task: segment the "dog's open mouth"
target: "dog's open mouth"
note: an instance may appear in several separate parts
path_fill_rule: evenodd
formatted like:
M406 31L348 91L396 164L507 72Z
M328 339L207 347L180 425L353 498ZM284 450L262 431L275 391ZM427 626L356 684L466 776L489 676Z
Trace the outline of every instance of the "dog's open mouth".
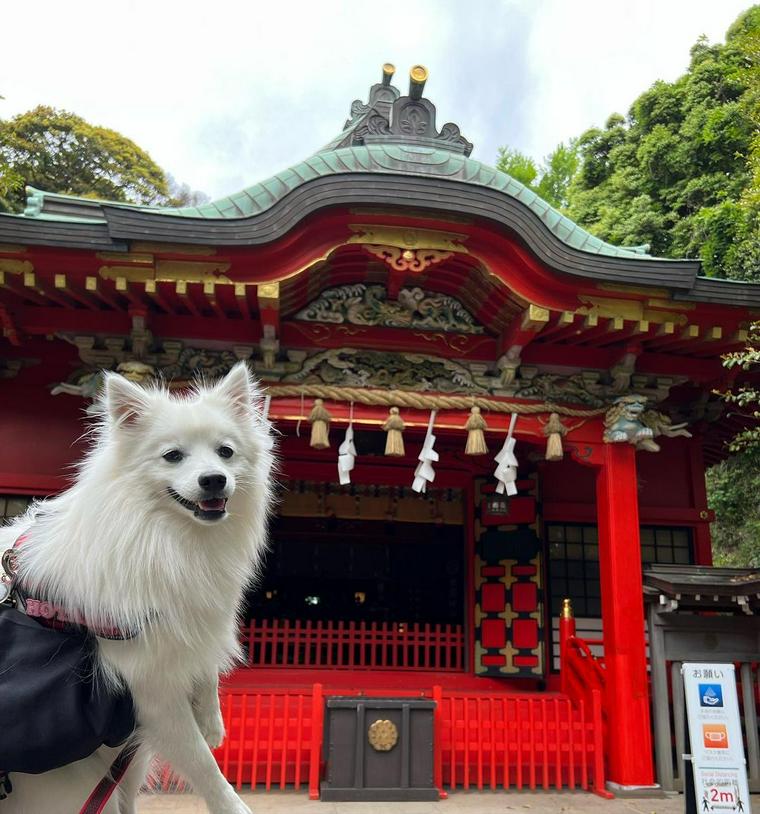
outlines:
M212 521L218 520L225 516L226 510L227 498L220 497L207 499L196 502L191 501L183 497L170 487L167 490L171 497L188 510L193 512L195 516L203 520Z

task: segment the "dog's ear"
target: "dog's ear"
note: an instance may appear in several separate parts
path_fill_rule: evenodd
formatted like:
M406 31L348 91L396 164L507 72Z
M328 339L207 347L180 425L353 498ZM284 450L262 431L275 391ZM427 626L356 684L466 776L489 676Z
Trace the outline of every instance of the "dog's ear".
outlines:
M108 373L105 378L105 384L103 401L108 415L115 425L124 426L134 423L148 408L148 398L145 390L131 382L121 375L114 373Z
M245 417L250 417L253 413L253 402L259 398L259 390L251 376L247 363L243 361L237 363L221 381L216 385L214 392L229 402L238 414Z

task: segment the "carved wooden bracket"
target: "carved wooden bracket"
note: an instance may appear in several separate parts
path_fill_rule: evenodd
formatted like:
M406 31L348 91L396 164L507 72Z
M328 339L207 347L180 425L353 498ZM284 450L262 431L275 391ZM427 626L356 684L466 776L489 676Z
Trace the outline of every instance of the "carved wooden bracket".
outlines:
M362 244L363 249L382 260L394 270L403 272L408 271L418 273L423 271L430 266L452 257L453 252L434 249L404 249L394 246L371 244Z

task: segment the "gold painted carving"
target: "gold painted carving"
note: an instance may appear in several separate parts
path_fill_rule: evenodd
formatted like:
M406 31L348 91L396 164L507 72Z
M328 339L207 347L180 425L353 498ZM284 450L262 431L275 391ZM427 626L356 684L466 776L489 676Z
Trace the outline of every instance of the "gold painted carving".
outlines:
M523 318L522 327L525 330L533 330L537 331L542 329L548 322L550 317L550 313L548 309L532 304L530 304Z
M126 252L100 252L96 253L96 258L119 264L121 263L150 264L152 265L154 261L154 255L150 253Z
M267 304L273 304L279 301L280 295L280 287L279 282L271 282L257 285L257 291L259 302L267 301Z
M137 253L174 254L198 256L212 256L218 253L215 247L181 244L142 242L138 241L131 244L133 251Z
M11 259L0 259L0 272L8 273L14 275L25 275L33 273L34 267L30 261Z
M362 243L362 248L382 260L394 270L401 271L421 272L430 266L447 259L453 255L453 251L443 251L435 249L402 249L394 246L367 244Z
M19 245L11 244L0 244L0 254L22 254L27 251L27 247Z
M152 265L148 265L141 267L137 266L101 266L98 272L101 278L110 280L125 279L129 282L144 282L155 279L155 270Z
M349 244L366 244L390 246L402 249L416 250L421 249L432 249L453 252L467 253L467 249L462 245L467 239L467 235L463 234L434 230L393 226L383 226L350 224L349 229L356 233L345 242Z
M157 282L214 282L231 283L226 274L232 264L228 262L214 262L171 260L158 260L154 266L101 266L98 273L102 278L114 280L120 276L131 282L144 282L148 280L153 280Z
M377 751L389 751L398 743L398 730L396 726L392 721L385 719L378 719L371 724L368 729L368 740L371 746Z
M587 317L613 319L617 317L630 321L646 321L659 325L670 321L679 326L685 326L688 320L686 315L675 310L671 311L647 308L641 301L635 300L604 298L584 297L584 305L576 309L575 313Z

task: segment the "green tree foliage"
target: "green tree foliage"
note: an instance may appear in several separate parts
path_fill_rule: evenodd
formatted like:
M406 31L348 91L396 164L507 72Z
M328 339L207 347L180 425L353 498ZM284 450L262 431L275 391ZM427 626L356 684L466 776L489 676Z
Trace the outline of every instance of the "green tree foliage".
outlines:
M30 111L0 122L0 205L5 211L18 212L24 207L24 184L53 192L143 204L162 204L170 202L167 178L163 170L135 143L115 131L90 124L75 114L45 106L40 106Z
M8 163L0 153L0 211L8 209L9 199L19 188L23 186L23 180L18 174L13 171ZM0 94L0 102L5 98Z
M498 150L498 156L496 164L497 169L506 173L516 180L534 190L533 184L538 174L538 168L535 161L517 150L506 147L500 147Z
M602 128L590 128L579 137L580 167L570 183L568 215L601 238L620 245L649 244L654 254L672 257L699 257L707 275L742 279L760 278L760 135L760 6L754 6L740 16L728 31L725 44L711 45L702 37L692 49L688 71L672 83L658 81L635 100L626 118L615 113Z
M749 449L712 467L709 473L709 504L716 514L716 520L711 527L715 565L760 567L760 502L757 497L760 492L760 449Z
M716 521L711 526L714 560L717 565L760 567L760 444L760 391L748 384L741 384L723 395L730 413L739 414L751 420L746 429L738 433L729 444L730 450L736 454L712 467L707 472L708 504L715 511ZM729 354L724 359L725 366L747 372L760 370L760 323L754 323L751 328L747 346L741 351Z
M760 391L750 384L741 384L734 389L722 394L731 411L735 412L752 421L747 428L736 435L729 444L732 451L756 450L760 456L760 405ZM756 322L751 327L746 347L740 351L727 354L724 358L724 366L730 369L737 368L745 372L760 370L760 322Z
M553 206L559 209L565 208L568 203L568 192L570 184L577 171L579 163L578 146L576 140L570 140L567 144L561 143L546 157L540 166L531 158L516 150L506 147L499 148L496 166L500 170L508 174L528 187Z
M617 245L649 244L653 254L669 257L696 257L702 260L703 274L727 278L760 280L760 4L745 11L728 30L724 44L710 44L703 37L693 47L688 71L674 82L657 82L635 100L626 117L614 113L601 128L589 128L573 143L575 158L562 194L545 198L591 232ZM725 565L760 565L760 427L739 434L730 447L736 454L707 472L709 502L719 518L713 527L715 560ZM545 174L530 158L502 148L499 167L538 191ZM760 418L760 392L744 387L727 394L728 410ZM760 361L760 329L754 328L746 350L725 360L728 366L757 371ZM534 170L520 175L521 168Z

